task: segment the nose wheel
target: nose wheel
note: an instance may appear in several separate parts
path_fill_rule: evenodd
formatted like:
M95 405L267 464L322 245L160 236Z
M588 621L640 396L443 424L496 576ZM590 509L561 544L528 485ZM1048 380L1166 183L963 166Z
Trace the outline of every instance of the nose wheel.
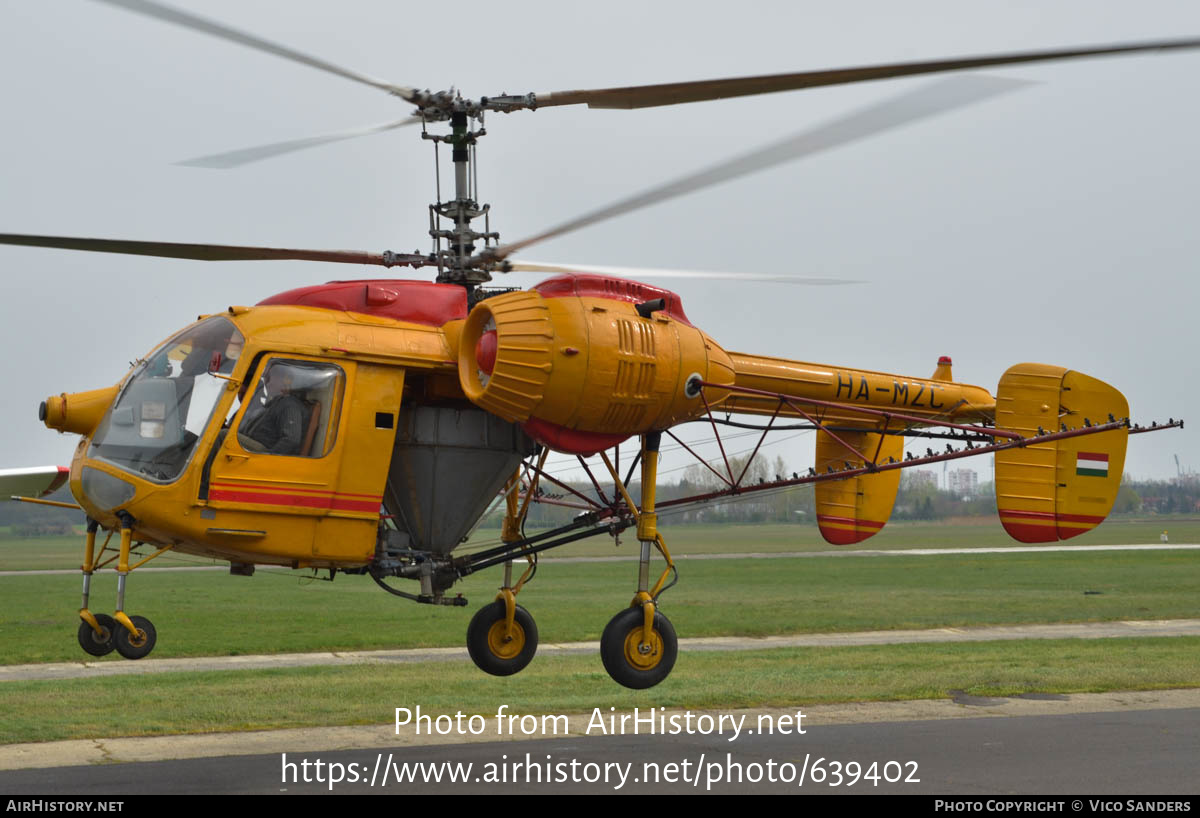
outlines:
M480 609L472 619L467 629L467 645L470 656L478 667L491 675L502 676L512 675L524 669L534 657L538 642L538 629L533 619L526 609L514 603L513 615L510 626L506 614L506 602L500 599Z
M88 654L98 657L107 655L115 649L115 633L117 626L113 618L105 614L93 614L97 626L95 627L87 621L81 621L78 632L78 640L81 647Z
M79 644L85 652L93 656L104 656L115 650L125 659L141 659L152 651L156 642L156 629L146 617L128 616L124 611L126 579L131 571L168 550L172 546L165 546L133 565L129 564L133 530L133 519L123 512L119 512L121 540L118 554L105 562L100 562L108 546L108 538L96 554L96 536L100 525L93 519L88 520L83 573L82 605L79 611L81 622L77 636ZM92 572L114 561L118 561L117 609L113 616L92 613L89 608Z
M678 643L674 628L665 616L655 610L648 634L645 625L645 613L641 607L631 607L620 612L610 620L601 637L601 658L606 670L614 681L630 689L644 689L657 685L669 675L677 659Z

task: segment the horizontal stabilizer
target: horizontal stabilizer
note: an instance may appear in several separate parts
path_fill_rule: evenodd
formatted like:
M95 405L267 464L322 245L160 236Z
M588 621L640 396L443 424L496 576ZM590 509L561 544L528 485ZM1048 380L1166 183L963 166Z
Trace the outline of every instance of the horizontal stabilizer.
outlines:
M866 473L844 479L819 482L815 486L816 513L821 534L827 542L837 545L847 545L863 541L879 532L890 517L899 485L900 468L889 471ZM836 436L822 429L817 432L816 469L818 474L824 474L830 466L836 471L852 468L862 468L866 462L879 463L903 459L904 438L897 435L885 435L863 431L839 431Z
M0 469L0 499L7 500L12 496L31 497L41 497L50 494L65 484L69 476L69 468L60 466L43 466L15 469Z
M1121 483L1128 432L1122 428L999 451L995 456L995 479L997 506L1002 524L1013 538L1024 543L1054 542L1083 534L1103 521L1111 510ZM996 396L996 426L1028 437L1057 432L1063 428L1074 429L1129 418L1128 402L1118 390L1092 377L1060 367L1026 363L1012 367L1002 376Z

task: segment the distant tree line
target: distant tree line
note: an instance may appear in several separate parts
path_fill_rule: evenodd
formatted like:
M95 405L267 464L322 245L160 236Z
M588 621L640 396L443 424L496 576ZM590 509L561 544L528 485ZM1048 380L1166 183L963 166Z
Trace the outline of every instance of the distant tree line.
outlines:
M54 536L70 535L76 526L83 526L86 521L82 511L22 502L0 502L0 526L7 526L12 536L23 537ZM63 487L46 499L64 502L75 502L67 488Z
M1129 475L1125 475L1114 508L1114 513L1141 514L1191 513L1200 511L1200 479L1192 476L1165 481L1135 481Z

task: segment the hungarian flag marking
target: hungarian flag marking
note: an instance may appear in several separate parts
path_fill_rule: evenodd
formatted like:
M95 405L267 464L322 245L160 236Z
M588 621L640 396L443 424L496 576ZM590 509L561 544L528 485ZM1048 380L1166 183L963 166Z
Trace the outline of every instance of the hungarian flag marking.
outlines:
M1102 453L1077 452L1077 467L1076 471L1077 475L1097 476L1104 477L1108 476L1108 464L1109 458L1108 454Z

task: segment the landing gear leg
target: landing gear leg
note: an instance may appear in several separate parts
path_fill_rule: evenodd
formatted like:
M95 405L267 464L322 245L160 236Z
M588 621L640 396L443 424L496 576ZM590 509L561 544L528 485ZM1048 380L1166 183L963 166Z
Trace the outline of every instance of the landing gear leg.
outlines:
M512 584L512 560L505 562L503 584L494 602L480 609L469 624L467 634L467 645L470 656L479 668L492 675L505 676L519 672L531 662L536 652L538 641L537 626L528 611L515 603L516 596L535 571L536 565L531 554L526 569L516 584ZM521 539L521 528L530 500L536 489L536 481L527 493L524 505L518 509L517 494L521 476L518 470L506 486L506 514L502 530L502 541L513 542ZM539 468L544 464L546 452L543 452Z
M89 610L90 584L95 565L95 542L99 524L94 520L88 517L84 563L82 567L82 598L79 613L81 620L77 636L80 646L86 653L97 657L106 655L114 649L115 620L104 614L94 614Z
M81 567L83 575L82 599L79 616L82 621L78 631L78 641L83 650L93 656L103 656L115 650L127 659L141 658L150 653L156 643L156 631L148 619L137 616L129 617L124 612L124 598L127 576L131 571L171 549L171 545L160 547L155 553L130 566L129 559L132 546L133 519L126 511L117 512L120 525L120 547L118 555L100 563L108 544L107 538L97 556L95 546L99 523L95 520L88 518L84 563ZM89 607L91 577L95 571L111 563L115 558L118 562L118 590L117 609L113 616L93 613Z
M132 569L129 564L133 521L129 514L119 513L121 541L118 562L118 581L117 604L113 618L119 627L115 628L114 641L117 652L126 659L138 659L150 654L156 642L156 630L148 619L139 616L129 617L124 611L124 601L127 576ZM160 549L159 553L167 549Z
M630 509L636 515L638 536L641 547L639 569L638 590L629 608L620 612L608 623L601 637L601 657L606 670L615 681L628 688L643 689L656 685L668 676L677 658L678 646L675 631L669 620L657 608L656 601L666 586L666 580L676 569L661 534L657 532L655 505L657 466L661 433L653 432L643 436L642 463L642 506L640 511L625 490L618 474L605 454L604 459ZM651 547L656 547L666 561L667 567L652 588L649 584Z

